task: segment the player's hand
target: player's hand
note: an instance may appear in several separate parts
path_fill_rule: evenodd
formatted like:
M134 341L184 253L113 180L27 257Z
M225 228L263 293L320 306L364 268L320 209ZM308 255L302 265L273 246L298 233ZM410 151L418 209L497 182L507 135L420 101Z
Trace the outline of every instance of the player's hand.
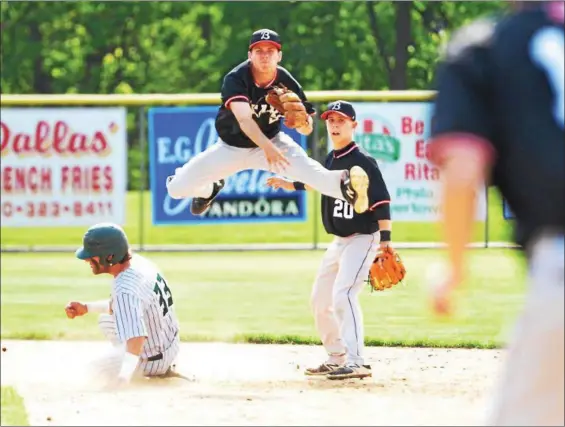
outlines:
M379 252L385 251L387 247L391 247L392 249L391 242L389 241L381 241L379 245ZM381 257L377 262L382 266L383 260Z
M283 172L290 163L282 151L276 147L273 143L269 143L262 148L265 154L266 159L269 165L269 170L272 172L279 173Z
M458 288L462 280L462 274L453 269L449 270L442 266L437 265L432 267L428 274L428 280L429 292L432 308L435 313L441 316L448 316L452 314L453 310L453 294L455 289Z
M78 316L82 316L86 314L88 310L86 305L79 302L76 302L72 301L74 302L69 302L65 308L65 311L68 318L73 319Z
M281 188L287 190L291 191L295 190L293 182L285 179L284 178L274 177L269 177L266 182L267 185L275 189Z

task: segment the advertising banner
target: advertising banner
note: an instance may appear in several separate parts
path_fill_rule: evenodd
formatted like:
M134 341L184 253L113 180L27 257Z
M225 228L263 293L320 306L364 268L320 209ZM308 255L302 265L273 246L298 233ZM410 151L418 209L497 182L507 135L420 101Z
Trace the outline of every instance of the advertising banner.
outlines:
M123 224L125 220L125 203L127 176L127 140L125 108L10 108L1 110L1 209L2 227L88 226L95 223L108 221Z
M167 194L166 183L167 177L175 174L175 169L181 167L192 158L217 142L218 137L215 127L215 117L219 107L163 107L151 108L148 113L150 172L153 211L152 220L154 225L177 224L193 224L229 222L306 221L306 196L304 191L290 192L272 189L266 185L266 179L274 174L267 171L257 170L245 170L226 178L226 184L207 212L202 215L191 215L190 210L191 199L174 200ZM287 128L283 125L282 131L286 133L305 149L306 137L293 130Z
M431 109L432 105L426 102L394 103L352 103L356 111L358 124L355 140L363 149L376 159L391 196L391 214L394 221L438 221L440 217L440 178L439 169L429 162L428 138L430 129ZM483 222L486 217L486 196L484 187L478 189L478 206L476 219ZM332 149L328 134L328 150Z

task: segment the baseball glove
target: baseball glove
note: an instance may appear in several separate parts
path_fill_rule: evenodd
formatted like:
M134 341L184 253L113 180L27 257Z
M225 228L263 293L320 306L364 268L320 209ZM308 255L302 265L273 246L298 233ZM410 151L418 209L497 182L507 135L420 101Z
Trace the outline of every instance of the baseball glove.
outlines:
M285 125L289 128L299 128L308 125L308 114L302 101L296 93L282 85L272 87L266 95L266 102L277 110L285 118Z
M378 252L369 271L369 282L373 290L380 291L393 287L402 281L406 274L406 269L400 257L396 251L389 246L387 246Z

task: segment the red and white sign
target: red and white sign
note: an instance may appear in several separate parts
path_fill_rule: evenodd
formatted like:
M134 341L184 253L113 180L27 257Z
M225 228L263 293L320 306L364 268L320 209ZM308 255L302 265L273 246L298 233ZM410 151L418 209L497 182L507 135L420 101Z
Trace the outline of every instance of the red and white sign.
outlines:
M362 102L353 103L359 125L354 139L367 153L376 159L391 197L390 209L393 221L437 222L442 220L441 190L442 190L440 169L429 160L429 136L431 127L432 103L428 102ZM477 190L477 198L476 221L485 221L487 211L485 186L481 185ZM328 151L332 149L330 138L328 136Z
M123 224L125 220L125 204L127 173L127 149L126 108L45 108L1 109L1 173L0 178L1 200L1 225L7 227L84 226L107 221Z

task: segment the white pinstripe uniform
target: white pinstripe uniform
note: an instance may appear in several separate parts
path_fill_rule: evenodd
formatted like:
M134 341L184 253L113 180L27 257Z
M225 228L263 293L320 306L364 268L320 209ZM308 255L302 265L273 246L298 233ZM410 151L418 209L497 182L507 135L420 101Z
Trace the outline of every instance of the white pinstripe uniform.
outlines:
M125 344L129 339L141 336L147 336L140 356L141 362L138 366L136 373L151 376L164 374L173 363L179 351L179 324L175 313L172 295L167 283L155 264L140 255L134 254L131 262L131 266L122 272L114 279L111 303L112 314L101 314L99 318L99 324L103 333L114 345L125 349ZM121 366L114 366L116 374Z

